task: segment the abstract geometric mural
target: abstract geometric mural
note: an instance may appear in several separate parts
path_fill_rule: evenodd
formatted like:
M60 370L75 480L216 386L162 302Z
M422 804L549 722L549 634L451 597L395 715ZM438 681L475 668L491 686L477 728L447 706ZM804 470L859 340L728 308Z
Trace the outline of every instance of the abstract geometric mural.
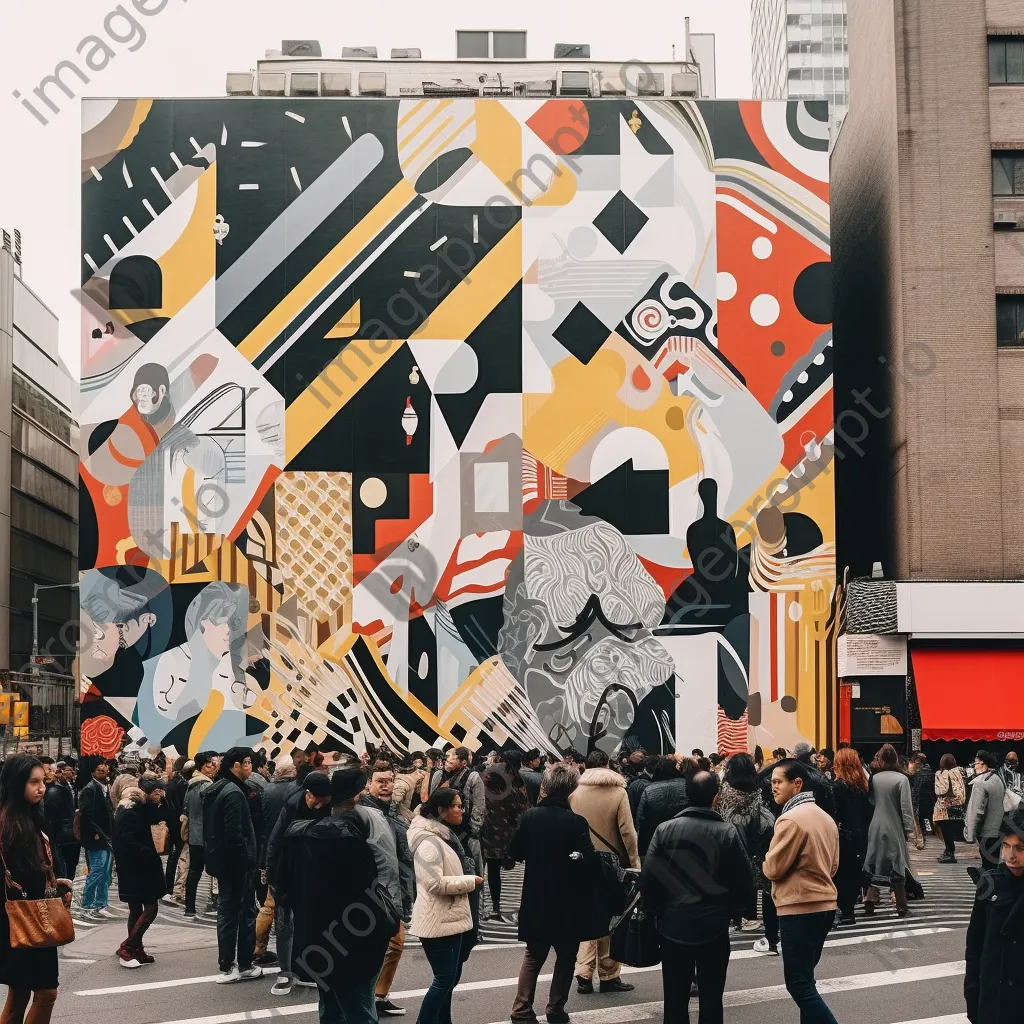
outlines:
M449 740L474 747L747 749L833 739L835 553L827 108L810 102L428 99L400 100L85 100L83 110L83 258L81 590L87 643L80 658L84 746L186 754L246 742L277 756L310 742L361 753L369 742L403 750Z

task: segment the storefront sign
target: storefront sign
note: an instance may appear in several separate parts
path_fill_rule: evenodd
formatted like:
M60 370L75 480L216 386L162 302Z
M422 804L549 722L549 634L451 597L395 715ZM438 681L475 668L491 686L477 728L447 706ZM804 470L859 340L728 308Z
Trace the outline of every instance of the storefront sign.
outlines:
M907 676L907 639L901 635L844 634L837 640L838 672L840 678L855 676Z

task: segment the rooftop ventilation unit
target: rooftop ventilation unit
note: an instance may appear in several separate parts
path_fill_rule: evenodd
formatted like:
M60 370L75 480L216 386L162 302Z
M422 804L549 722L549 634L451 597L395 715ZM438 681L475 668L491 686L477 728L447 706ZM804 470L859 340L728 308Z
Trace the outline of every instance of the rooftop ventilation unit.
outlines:
M422 81L422 92L424 96L453 98L462 97L479 97L480 89L479 85L466 83L461 79L443 79L439 81Z
M672 96L697 96L699 88L699 79L696 72L681 72L679 73L673 73L671 77Z
M637 95L644 96L663 96L665 92L664 77L663 73L655 73L643 72L637 76Z
M348 59L376 59L378 55L376 46L366 46L364 47L344 47L342 53L342 57Z
M351 74L347 72L327 72L323 73L322 90L323 96L347 96L351 95Z
M226 77L226 91L229 96L249 96L253 95L254 75L251 71L243 73L228 73Z
M289 95L296 96L317 96L319 92L319 74L315 72L311 73L304 72L290 74Z
M263 96L285 96L285 79L286 77L284 73L261 73L259 76L259 94Z
M283 40L281 46L281 54L285 57L322 57L321 46L319 40Z
M391 48L391 59L422 59L421 48Z
M554 49L554 59L590 59L591 55L591 49L589 44L556 43Z
M561 80L560 95L566 97L589 97L591 93L591 76L589 71L561 71Z

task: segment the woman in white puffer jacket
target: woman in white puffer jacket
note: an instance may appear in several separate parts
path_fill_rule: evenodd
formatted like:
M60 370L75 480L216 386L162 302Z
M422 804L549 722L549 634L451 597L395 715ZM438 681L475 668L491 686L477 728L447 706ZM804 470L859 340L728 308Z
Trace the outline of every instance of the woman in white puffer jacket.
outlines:
M462 798L455 790L439 788L421 807L408 828L408 840L414 859L417 890L409 931L420 938L433 974L432 982L422 1002L417 1024L451 1024L451 1001L462 972L464 943L471 934L473 923L468 895L484 882L481 877L465 873L461 845L449 826L458 827L462 822Z

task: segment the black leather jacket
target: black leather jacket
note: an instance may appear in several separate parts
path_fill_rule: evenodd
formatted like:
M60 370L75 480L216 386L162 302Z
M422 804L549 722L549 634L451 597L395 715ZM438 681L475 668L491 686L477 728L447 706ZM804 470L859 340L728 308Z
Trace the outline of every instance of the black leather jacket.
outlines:
M47 826L47 833L52 845L72 845L79 842L74 835L73 826L75 811L75 795L73 789L68 784L55 782L47 786L43 801L43 811Z
M1019 1024L1024 1000L1024 980L1021 976L1021 965L1024 961L1024 879L1014 877L1004 863L997 868L986 872L981 877L966 938L966 967L964 987L968 1019L974 1024Z
M735 826L724 821L715 810L689 807L656 830L642 866L641 889L645 908L656 915L661 939L686 944L704 943L728 935L731 920L740 917L755 895L752 870L740 836Z

